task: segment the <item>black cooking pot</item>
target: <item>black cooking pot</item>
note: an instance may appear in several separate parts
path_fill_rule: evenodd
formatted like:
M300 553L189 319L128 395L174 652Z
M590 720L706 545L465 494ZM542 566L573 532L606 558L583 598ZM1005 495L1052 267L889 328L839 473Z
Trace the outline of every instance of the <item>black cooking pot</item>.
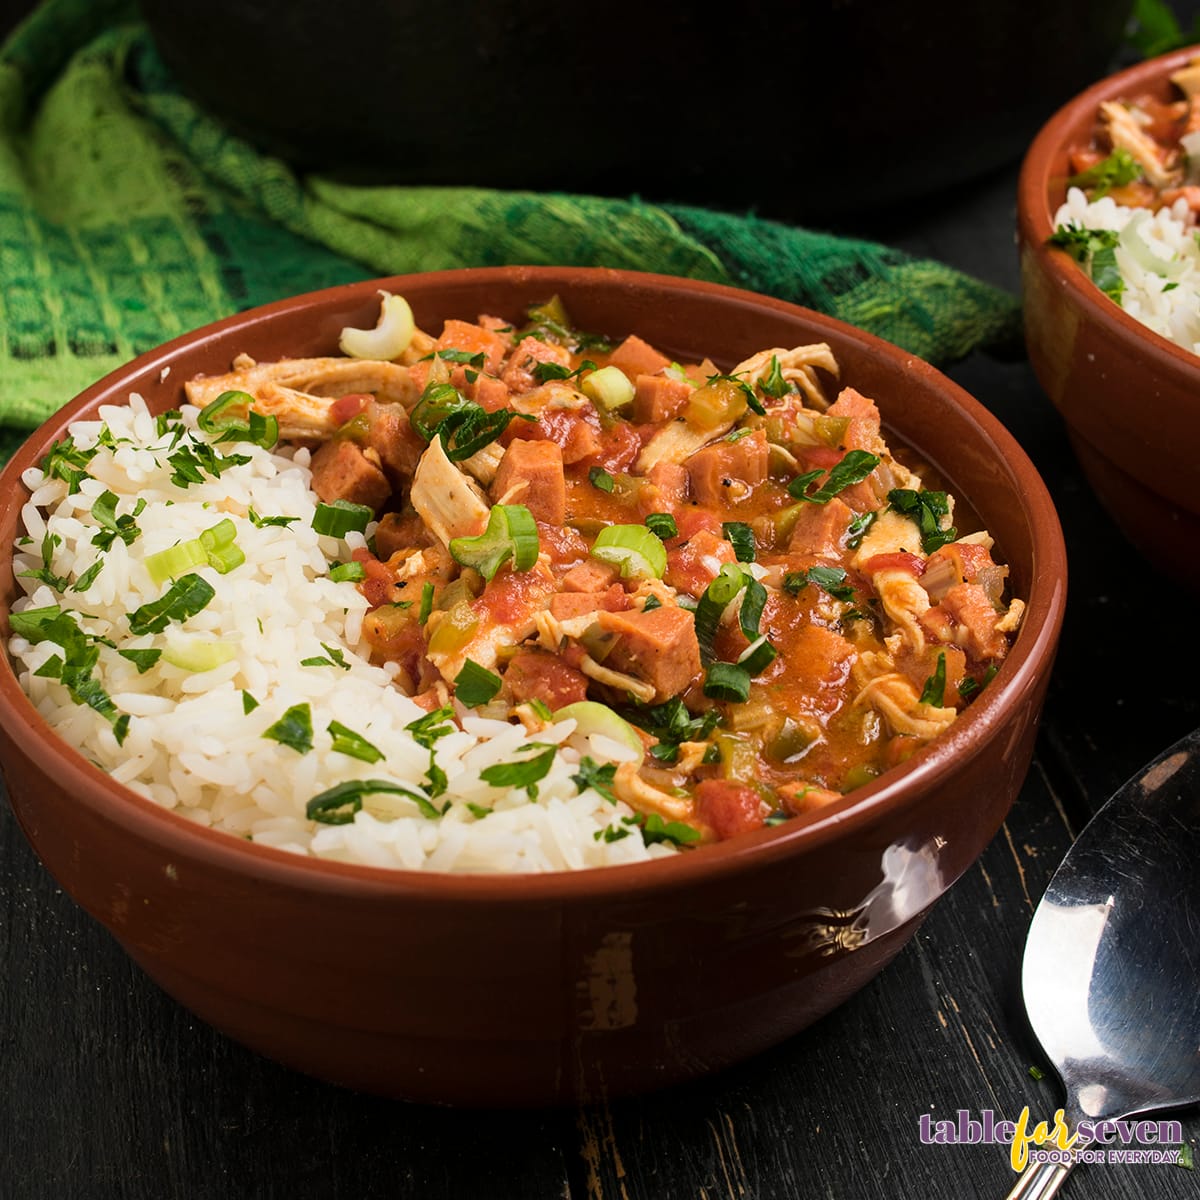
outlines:
M1016 158L1041 122L1066 98L1105 72L1120 38L1131 0L1055 0L977 5L954 0L748 0L728 8L615 0L603 5L506 0L497 3L292 0L141 0L161 55L187 91L236 132L301 167L338 172L363 181L577 191L709 204L752 205L765 215L834 217L840 212L873 209L936 191Z

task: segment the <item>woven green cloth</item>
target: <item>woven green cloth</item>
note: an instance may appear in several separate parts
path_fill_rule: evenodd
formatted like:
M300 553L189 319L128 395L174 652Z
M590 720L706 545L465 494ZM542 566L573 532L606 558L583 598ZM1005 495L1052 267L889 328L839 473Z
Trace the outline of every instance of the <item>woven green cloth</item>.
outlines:
M138 353L210 320L287 295L384 274L509 263L591 265L647 270L733 284L813 307L872 331L935 363L961 358L976 348L1010 347L1019 335L1016 300L936 262L917 260L885 247L698 208L582 196L455 188L361 187L300 173L230 134L178 90L127 0L46 0L0 49L0 455L9 453L24 434L88 384Z

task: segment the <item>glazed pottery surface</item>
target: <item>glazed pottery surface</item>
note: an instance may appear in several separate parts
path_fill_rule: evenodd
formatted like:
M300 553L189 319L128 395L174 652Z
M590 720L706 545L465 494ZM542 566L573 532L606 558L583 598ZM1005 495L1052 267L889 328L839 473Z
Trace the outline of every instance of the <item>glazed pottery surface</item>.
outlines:
M679 358L709 355L725 369L759 348L827 340L842 365L842 381L875 398L891 431L930 460L991 530L1013 594L1029 602L1023 625L1000 673L943 738L873 783L804 819L660 862L572 873L495 877L413 873L314 861L197 826L127 791L59 741L30 706L7 662L0 669L0 755L13 809L38 855L71 896L113 933L138 963L182 1004L244 1044L302 1071L357 1088L416 1100L480 1105L543 1104L648 1089L713 1071L782 1041L837 1005L881 970L996 832L1026 773L1063 613L1067 569L1057 517L1039 477L1014 440L983 408L933 368L866 334L795 306L716 285L606 270L507 268L417 275L332 289L241 314L153 351L90 388L42 427L0 475L0 543L5 549L3 609L12 603L11 550L26 492L19 478L72 423L137 390L156 411L179 405L187 377L223 371L241 351L263 360L334 352L341 327L374 323L380 286L408 296L420 325L437 332L443 319L490 313L517 320L528 304L559 294L578 327L616 335L634 331Z

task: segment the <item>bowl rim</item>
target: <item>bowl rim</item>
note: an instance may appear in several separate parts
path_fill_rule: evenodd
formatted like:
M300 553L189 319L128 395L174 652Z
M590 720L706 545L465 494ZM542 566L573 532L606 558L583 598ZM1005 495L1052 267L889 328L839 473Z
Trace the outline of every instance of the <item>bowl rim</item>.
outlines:
M302 856L195 823L120 785L50 728L20 686L5 646L0 677L0 723L25 754L95 815L180 861L203 860L208 867L255 875L259 884L302 889L314 893L400 898L418 893L430 900L522 904L567 900L586 901L616 892L647 895L750 870L816 849L839 835L868 827L882 815L919 804L923 792L952 775L959 755L972 753L998 733L1007 715L1024 704L1052 663L1065 608L1067 568L1064 540L1054 505L1038 471L1012 435L984 406L937 369L895 345L824 314L744 289L687 278L606 268L507 266L413 273L334 286L249 309L174 338L109 373L56 411L23 443L0 473L0 513L24 505L28 493L20 473L38 463L52 440L96 401L125 402L133 378L168 367L179 352L240 327L251 341L255 326L316 305L360 304L381 289L401 292L416 282L541 282L561 288L574 283L704 295L792 317L855 342L948 396L991 444L1018 487L1032 533L1030 583L1021 630L997 677L941 737L874 781L813 814L693 851L637 863L539 873L455 873L372 866ZM13 546L0 547L0 568L9 569ZM7 627L7 606L0 609L0 628Z
M1017 225L1025 245L1038 255L1052 279L1094 319L1108 326L1133 353L1156 352L1166 359L1164 365L1174 374L1181 375L1200 406L1200 355L1191 352L1137 320L1103 293L1065 249L1047 244L1054 231L1050 196L1054 180L1053 163L1075 137L1070 131L1090 116L1094 119L1100 102L1148 88L1200 54L1200 43L1140 62L1103 78L1069 100L1052 115L1036 135L1021 164L1017 188Z

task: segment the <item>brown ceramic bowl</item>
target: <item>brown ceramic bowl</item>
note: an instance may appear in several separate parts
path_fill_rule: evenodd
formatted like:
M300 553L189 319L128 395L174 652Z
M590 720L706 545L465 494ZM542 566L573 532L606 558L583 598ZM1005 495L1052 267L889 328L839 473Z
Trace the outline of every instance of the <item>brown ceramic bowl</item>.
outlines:
M1019 179L1018 220L1026 337L1031 362L1042 386L1063 417L1080 462L1094 490L1127 537L1154 563L1200 591L1200 558L1186 549L1200 544L1200 359L1136 321L1101 292L1065 250L1048 246L1054 213L1065 198L1069 149L1089 141L1101 101L1150 92L1165 100L1177 95L1168 77L1200 50L1198 46L1153 59L1109 77L1076 97L1046 124L1028 151Z
M789 304L710 284L616 271L513 268L416 275L382 282L408 297L422 326L484 311L511 317L557 291L581 326L612 334L635 331L682 359L707 353L724 366L761 347L827 339L843 365L844 381L877 398L890 428L936 463L992 530L1028 615L1002 671L945 737L906 764L812 817L664 861L575 873L495 877L420 874L307 860L197 826L126 791L51 734L22 693L7 662L0 669L0 755L15 815L49 870L163 988L203 1019L265 1055L332 1082L414 1100L492 1105L537 1104L652 1088L713 1071L779 1042L835 1007L880 971L915 931L930 906L975 860L1002 822L1026 772L1063 613L1066 566L1057 515L1038 475L1018 445L982 407L934 369L876 338ZM9 557L24 493L19 477L69 425L136 390L157 410L177 405L185 378L222 369L242 350L262 359L333 352L340 327L374 322L378 284L362 283L288 300L228 319L148 353L90 388L39 429L0 476L0 545ZM16 593L7 561L4 567L4 611Z

